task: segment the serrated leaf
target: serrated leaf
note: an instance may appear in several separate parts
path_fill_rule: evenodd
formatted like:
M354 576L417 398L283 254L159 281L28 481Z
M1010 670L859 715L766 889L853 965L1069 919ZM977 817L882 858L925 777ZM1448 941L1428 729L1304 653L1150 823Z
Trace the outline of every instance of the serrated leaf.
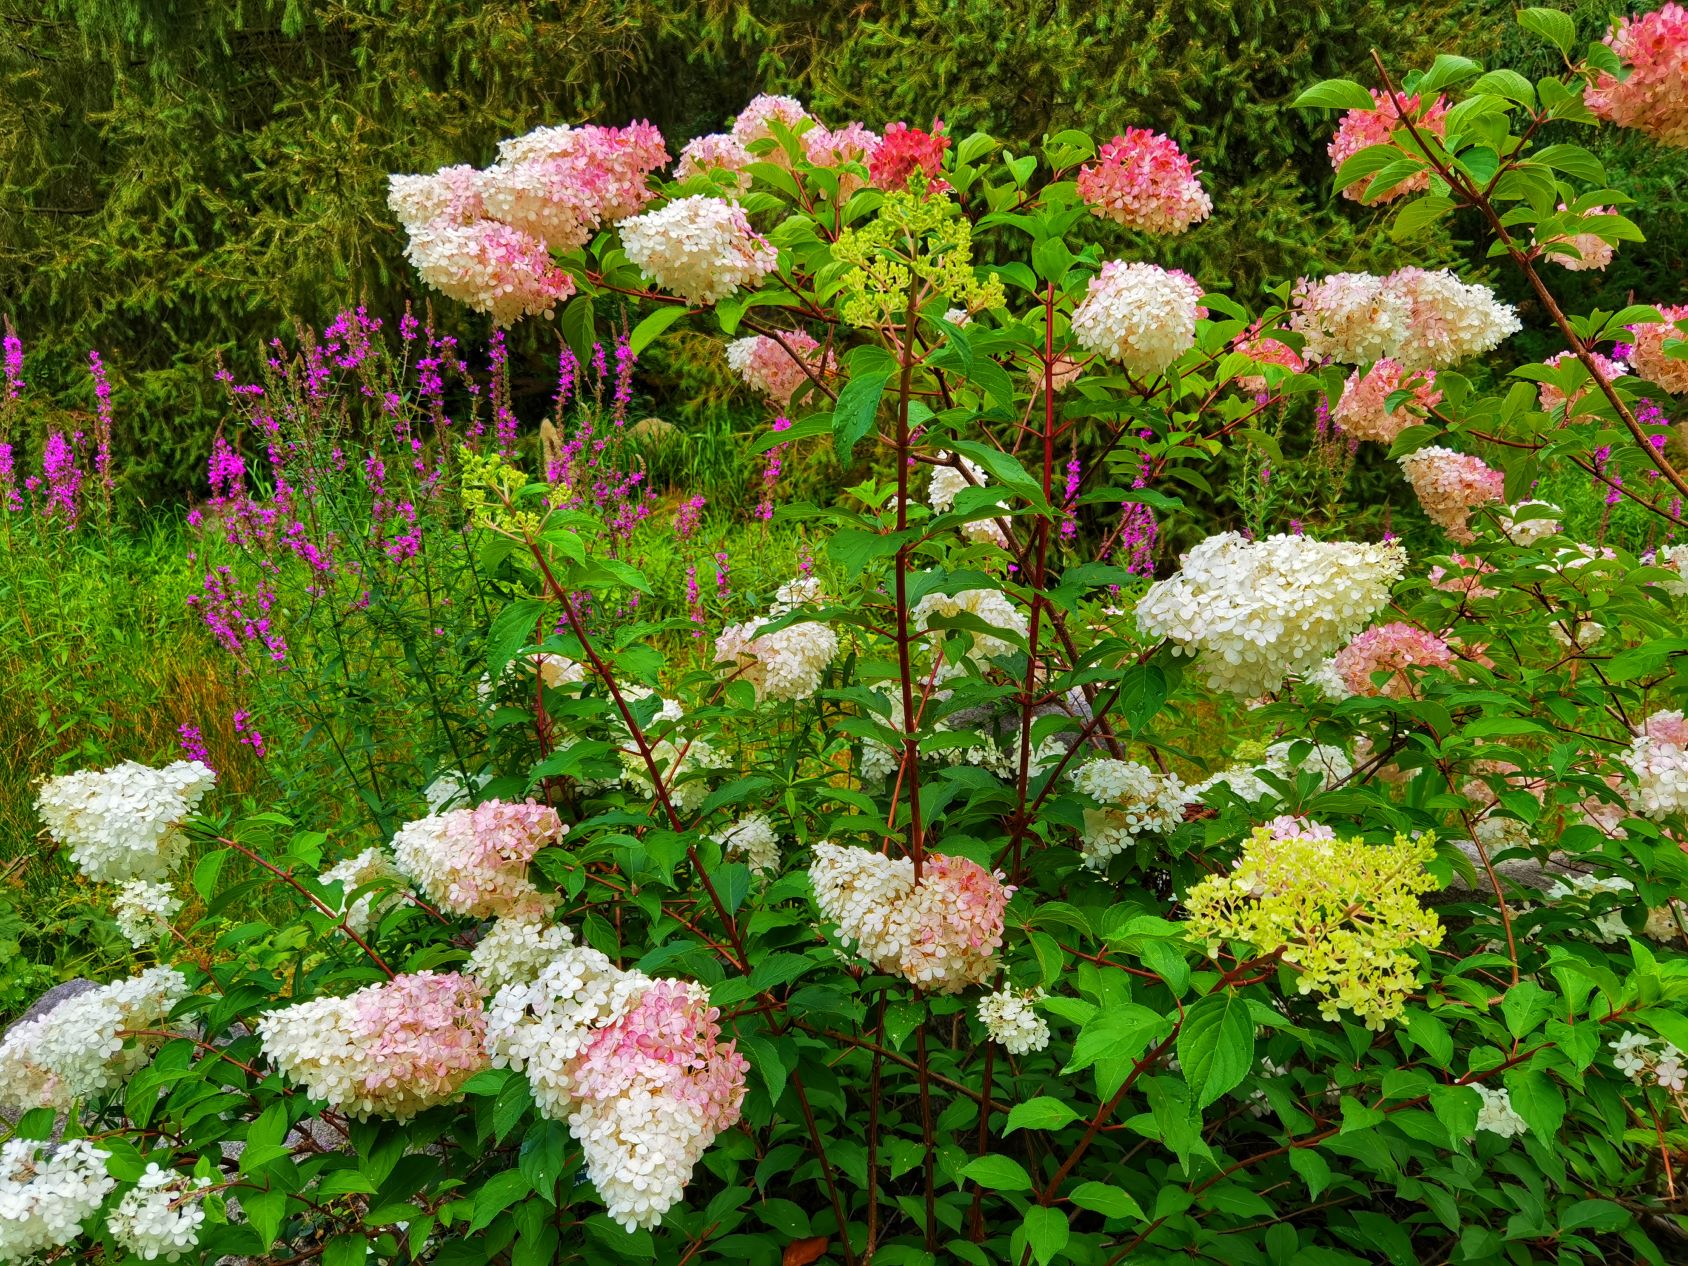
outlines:
M1191 1089L1198 1109L1204 1108L1240 1083L1247 1075L1254 1062L1254 1025L1247 1007L1238 995L1228 989L1200 999L1187 1009L1177 1041L1177 1050L1184 1077Z
M1020 1164L1008 1157L995 1154L991 1154L973 1159L959 1171L961 1176L989 1190L1008 1191L1029 1191L1033 1188L1030 1177Z
M1375 109L1375 103L1368 91L1356 82L1345 79L1324 80L1303 91L1292 104L1292 108L1308 108L1319 107L1345 110L1356 109L1369 111Z
M872 372L853 376L840 391L833 409L833 434L835 447L841 462L849 463L856 444L871 431L886 384L891 376L888 372Z
M1063 1100L1040 1096L1018 1104L1011 1108L1003 1131L1005 1135L1019 1129L1031 1129L1046 1130L1058 1129L1078 1119L1080 1114Z
M1078 1207L1115 1219L1129 1218L1145 1222L1150 1220L1136 1200L1127 1192L1116 1186L1096 1181L1090 1181L1081 1184L1068 1195L1068 1200Z
M1065 1211L1032 1204L1025 1212L1022 1229L1027 1243L1040 1266L1046 1266L1065 1249L1070 1237L1070 1228Z
M1521 27L1548 40L1568 56L1576 40L1576 28L1574 20L1566 13L1552 9L1531 7L1520 10L1517 15L1517 21Z

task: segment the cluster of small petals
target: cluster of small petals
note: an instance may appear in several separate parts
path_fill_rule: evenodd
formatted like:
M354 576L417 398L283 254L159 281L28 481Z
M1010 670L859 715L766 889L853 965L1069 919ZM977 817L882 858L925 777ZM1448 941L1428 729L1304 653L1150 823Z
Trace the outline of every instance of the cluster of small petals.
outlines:
M420 971L367 987L344 998L318 998L266 1013L256 1026L266 1056L313 1098L362 1119L378 1115L404 1121L431 1107L458 1100L464 1082L487 1065L486 1023L477 982L461 974Z
M1421 97L1416 94L1404 97L1398 110L1395 97L1372 89L1374 108L1369 110L1351 109L1345 113L1327 149L1333 170L1339 170L1347 159L1366 148L1393 143L1394 133L1410 120L1418 132L1441 136L1445 134L1448 103L1441 95L1421 113ZM1389 187L1366 195L1373 178L1369 175L1350 184L1341 191L1343 196L1366 205L1375 205L1428 188L1430 172L1425 168Z
M1296 971L1298 992L1316 995L1324 1019L1335 1020L1342 1009L1351 1010L1375 1031L1400 1014L1417 984L1417 965L1411 947L1434 949L1444 933L1436 915L1422 907L1418 898L1437 885L1423 867L1434 857L1434 838L1397 836L1391 845L1368 845L1362 838L1333 839L1320 832L1286 836L1264 827L1256 829L1232 871L1202 879L1185 898L1190 935L1207 942L1211 953L1224 941L1247 943L1259 954L1276 954Z
M521 913L498 918L480 939L464 968L464 973L477 982L483 995L490 996L510 985L529 985L574 942L572 932L566 925L549 923L541 914Z
M1256 698L1277 688L1287 675L1307 673L1329 657L1388 601L1390 587L1404 572L1406 553L1399 545L1317 541L1311 537L1281 534L1253 542L1234 532L1208 538L1182 558L1180 572L1151 586L1137 605L1136 621L1147 636L1171 639L1182 654L1197 656L1209 686Z
M1560 908L1572 916L1571 933L1579 938L1602 944L1618 944L1631 936L1623 911L1635 902L1633 885L1622 877L1576 874L1557 881L1544 890L1543 895L1548 905Z
M602 223L613 223L636 213L655 196L647 177L669 159L662 133L648 122L636 121L623 128L589 125L581 127L542 127L499 143L499 163L483 174L481 189L491 215L533 233L554 249L565 251L584 243L570 224L577 214L585 216L588 233ZM532 220L525 223L515 209L524 195L511 194L512 219L500 209L505 181L513 181L517 187L538 184L546 188L562 213L556 222L564 237L552 239L545 212L531 207Z
M1131 372L1146 377L1161 373L1180 355L1194 345L1201 290L1186 276L1146 262L1107 261L1090 283L1085 298L1072 313L1072 331L1081 348L1118 363Z
M395 835L391 844L397 865L438 907L452 913L482 918L542 910L551 903L528 880L527 866L540 849L559 840L567 829L551 807L531 802L514 803L491 800L471 809L451 810L406 824Z
M1688 305L1659 305L1658 309L1664 318L1662 323L1647 323L1630 327L1633 344L1631 360L1636 373L1675 395L1688 394L1688 360L1667 356L1666 341L1677 343L1677 352L1683 351L1681 344L1688 341L1688 332L1678 328L1677 323L1688 321Z
M1306 358L1310 363L1325 360L1361 365L1394 356L1407 337L1412 309L1406 298L1388 287L1385 278L1367 273L1337 273L1312 283L1303 277L1296 285L1290 328L1304 337Z
M1504 475L1490 467L1479 458L1432 444L1400 458L1399 463L1427 516L1455 541L1468 543L1476 539L1468 525L1471 512L1479 507L1503 500Z
M1585 102L1596 114L1620 126L1635 128L1670 146L1688 146L1688 9L1674 2L1641 16L1621 18L1604 40L1628 69L1622 80L1602 70L1585 93Z
M1036 1005L1047 996L1041 988L1018 990L1005 986L1002 990L984 996L978 1002L976 1012L990 1039L1000 1044L1012 1055L1022 1055L1045 1049L1050 1041L1050 1028L1047 1021L1036 1013Z
M727 761L706 739L677 733L646 743L660 771L667 796L676 809L686 813L697 807L708 794L707 781L698 775L722 767ZM655 792L644 757L636 748L622 748L621 758L625 774L633 787L648 799L655 799Z
M1185 792L1186 803L1196 803L1212 788L1223 786L1241 799L1252 802L1277 799L1281 793L1260 775L1267 774L1292 784L1299 773L1309 771L1319 773L1323 790L1327 790L1347 780L1353 773L1354 763L1341 748L1331 745L1310 743L1304 740L1282 740L1250 755L1238 750L1236 763L1203 781L1190 785ZM1286 821L1279 817L1274 824Z
M1514 308L1499 301L1487 286L1461 282L1450 269L1428 270L1407 266L1388 276L1386 286L1406 300L1408 307L1408 333L1402 346L1392 354L1407 368L1448 367L1490 351L1522 327Z
M205 1209L195 1194L212 1185L208 1177L192 1178L150 1163L134 1187L124 1194L108 1218L108 1228L119 1246L144 1260L175 1261L197 1246L200 1229L205 1220Z
M1260 322L1255 322L1233 343L1233 350L1262 365L1276 365L1297 374L1305 368L1305 362L1300 354L1286 342L1262 331ZM1260 392L1267 390L1267 378L1261 374L1238 375L1237 384L1246 391Z
M980 467L965 457L954 459L945 451L937 455L938 464L933 466L928 491L928 504L935 513L942 514L951 510L958 494L968 487L983 487L990 481ZM1006 545L1006 539L1001 527L994 518L972 520L960 526L962 535L970 541ZM952 460L960 462L960 469L951 464Z
M1334 666L1350 692L1356 695L1399 697L1416 697L1418 672L1426 668L1447 669L1454 663L1454 657L1446 642L1435 635L1404 622L1392 622L1369 628L1358 635L1334 657ZM1381 687L1376 684L1374 675L1386 672L1390 675Z
M1634 780L1630 795L1631 805L1638 814L1651 819L1662 819L1688 810L1688 720L1680 710L1654 712L1637 730L1623 762Z
M388 206L408 232L414 232L435 221L465 226L485 217L486 208L481 195L481 173L471 165L444 167L431 175L395 174L389 176Z
M1102 145L1097 162L1083 167L1077 178L1077 192L1096 215L1131 229L1157 234L1179 234L1211 215L1212 203L1201 184L1197 171L1172 138L1146 128L1128 128L1125 133Z
M871 154L869 161L870 180L875 187L886 191L906 189L911 177L918 171L926 178L928 192L940 192L948 186L938 178L944 154L950 144L950 138L944 133L942 120L936 120L930 132L899 122L889 124Z
M727 856L742 859L754 874L776 874L780 867L781 855L778 842L778 834L767 814L753 813L739 820L723 831L711 835L711 839L721 845Z
M1643 1033L1628 1031L1607 1045L1613 1052L1613 1063L1618 1072L1641 1086L1655 1085L1670 1091L1682 1092L1688 1082L1688 1059L1672 1044Z
M1011 890L1001 878L966 858L928 852L917 883L912 859L895 859L869 849L840 846L823 841L815 845L809 874L816 902L824 918L837 927L840 938L882 971L901 975L922 988L935 993L954 993L987 979L995 969L994 956L1002 941L1003 917Z
M435 814L449 808L463 807L472 801L476 793L490 781L490 774L483 772L471 775L466 782L459 770L448 770L441 774L424 790L423 797L429 812Z
M992 628L1015 634L1023 640L1028 634L1029 626L1025 615L1018 610L1006 594L996 589L973 589L954 594L931 593L925 596L911 609L911 621L917 632L931 631L935 637L941 632L931 628L933 620L950 619L968 613ZM1016 644L1002 637L970 629L966 632L973 640L967 659L979 664L1015 653ZM937 676L942 680L963 671L961 664L945 664Z
M722 175L732 177L727 182L738 195L748 191L752 182L747 167L754 159L745 146L730 134L716 133L697 137L684 147L675 168L674 179L681 182L703 177L719 180Z
M41 1017L14 1026L0 1044L0 1104L18 1112L44 1107L61 1110L119 1087L149 1060L163 1036L126 1036L132 1032L160 1030L171 1010L188 994L184 977L172 968L160 967L65 999Z
M106 1172L105 1164L111 1154L83 1138L56 1143L13 1138L0 1145L0 1261L17 1264L68 1245L80 1237L116 1183Z
M744 287L754 286L778 265L778 250L752 229L742 208L734 201L694 194L622 222L620 229L622 244L629 261L662 288L695 304L711 305Z
M318 882L323 885L338 883L342 891L341 907L338 912L348 928L359 935L367 933L380 917L404 901L400 891L380 892L370 891L351 899L354 892L372 885L386 884L397 890L403 878L384 849L372 846L355 856L336 863L318 875Z
M1499 302L1486 286L1462 283L1451 271L1407 267L1385 277L1362 273L1338 273L1313 284L1303 279L1297 284L1291 328L1305 337L1307 359L1364 365L1389 357L1406 370L1447 367L1489 351L1522 326L1513 307Z
M731 135L742 146L748 147L758 141L774 138L773 123L777 122L788 131L797 133L811 117L799 101L789 96L762 94L748 103L733 122ZM768 158L784 165L790 162L782 146L776 144Z
M1678 598L1688 597L1688 544L1661 546L1643 555L1642 562L1674 574L1658 583L1670 596Z
M542 1115L566 1121L584 1153L587 1173L615 1220L628 1229L654 1226L681 1196L696 1163L719 1132L738 1121L748 1066L733 1042L721 1040L718 1010L709 1005L707 991L695 983L653 979L637 971L621 971L599 952L576 946L563 952L531 983L502 989L491 1004L488 1029L494 1064L524 1071Z
M1684 939L1685 921L1688 921L1688 909L1680 899L1671 898L1662 906L1650 908L1643 931L1648 938L1668 943L1681 943Z
M783 588L767 616L725 627L716 642L715 662L733 665L739 676L753 684L758 701L777 700L795 701L812 697L819 688L827 668L838 653L840 642L834 629L819 620L804 620L764 633L766 626L822 599L818 587L795 582Z
M1544 501L1527 500L1508 507L1499 517L1500 530L1515 544L1528 546L1558 534L1562 531L1560 507Z
M114 919L120 932L137 948L149 945L168 933L171 919L181 910L182 902L171 883L142 879L129 880L121 886L112 903Z
M1611 262L1615 255L1615 247L1593 232L1563 234L1540 243L1545 258L1571 271L1603 271ZM1609 207L1593 207L1580 214L1589 217L1609 216L1614 212ZM1560 213L1568 210L1562 202L1559 207Z
M1477 1091L1482 1100L1476 1122L1476 1130L1492 1132L1504 1138L1522 1135L1528 1131L1528 1125L1512 1106L1509 1091L1504 1088L1493 1088L1480 1084L1473 1084L1471 1088Z
M726 353L729 366L745 383L781 406L788 404L796 392L812 381L811 373L817 375L831 368L832 358L828 353L823 361L816 339L802 331L789 331L781 335L782 342L766 335L754 335L736 340L728 345Z
M1358 369L1351 373L1331 417L1348 433L1358 439L1390 444L1407 427L1414 424L1418 416L1408 410L1410 405L1427 412L1442 400L1442 393L1434 388L1435 371L1407 372L1395 361L1385 358L1377 362L1363 374ZM1409 388L1412 394L1392 411L1386 408L1390 394Z
M405 253L424 283L474 310L490 314L495 325L504 327L527 315L551 316L557 303L574 294L574 279L553 264L543 242L529 234L494 220L479 220L465 226L439 220L412 232Z
M107 769L78 771L48 779L37 793L36 808L54 841L69 850L72 859L85 876L98 882L119 882L133 878L163 879L180 861L188 843L181 827L216 781L215 772L198 761L177 761L159 769L128 760Z
M846 164L865 168L880 145L882 137L858 122L852 122L833 130L819 124L804 136L804 143L808 161L815 166L836 169L844 168ZM838 170L839 200L846 199L867 184L864 177L848 170Z
M1138 762L1113 759L1097 759L1083 766L1073 777L1075 789L1097 802L1099 808L1085 808L1081 850L1087 867L1103 870L1114 856L1130 847L1142 833L1167 833L1182 821L1189 791L1175 774L1162 774Z
M1546 381L1538 382L1538 402L1541 409L1550 413L1560 406L1565 405L1565 417L1575 416L1578 403L1592 393L1599 393L1596 385L1591 380L1572 390L1567 403L1567 394L1556 384ZM1622 361L1609 358L1597 352L1590 352L1591 357L1603 378L1610 383L1630 373L1629 366ZM1543 364L1556 368L1567 360L1576 361L1574 353L1562 352L1548 358Z

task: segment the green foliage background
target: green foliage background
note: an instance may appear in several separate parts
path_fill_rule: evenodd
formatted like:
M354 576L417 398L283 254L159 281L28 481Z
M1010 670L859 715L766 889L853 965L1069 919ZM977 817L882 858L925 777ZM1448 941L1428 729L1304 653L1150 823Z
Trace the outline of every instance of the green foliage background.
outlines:
M723 123L758 90L795 92L825 118L926 119L939 107L957 135L982 127L1025 143L1072 123L1104 130L1138 123L1172 132L1197 158L1217 192L1215 221L1173 249L1169 262L1246 287L1330 261L1351 262L1370 224L1330 204L1323 138L1281 104L1309 80L1352 70L1372 45L1403 57L1459 30L1457 0L1410 8L1365 0L1306 7L1263 0L1067 3L1027 0L668 2L628 0L0 0L0 303L25 337L36 393L91 405L85 353L97 346L109 360L125 414L123 475L129 492L152 504L195 487L220 409L212 376L217 355L250 362L262 341L353 301L391 313L416 291L384 202L386 174L491 159L498 139L546 123L650 117L678 145ZM532 322L516 348L537 358L553 336ZM454 310L438 314L444 326L483 336L478 320ZM676 367L666 378L678 396L691 373Z

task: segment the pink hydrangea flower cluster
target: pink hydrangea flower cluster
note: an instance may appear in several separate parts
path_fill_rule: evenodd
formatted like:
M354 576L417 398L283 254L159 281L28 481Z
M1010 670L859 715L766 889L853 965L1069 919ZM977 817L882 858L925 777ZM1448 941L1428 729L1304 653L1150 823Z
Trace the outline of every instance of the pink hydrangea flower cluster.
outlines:
M940 192L949 187L938 178L944 154L951 142L944 132L942 119L935 121L930 132L897 121L889 125L871 155L869 163L870 180L875 187L886 190L906 189L911 176L918 170L926 177L929 192Z
M1433 634L1401 621L1371 627L1360 634L1334 656L1334 668L1350 692L1364 696L1416 697L1414 669L1451 667L1455 659L1446 642ZM1387 671L1390 675L1381 688L1374 681L1374 674Z
M1628 67L1628 74L1621 80L1607 72L1599 72L1585 94L1586 104L1600 116L1621 126L1637 128L1669 146L1688 146L1688 8L1668 2L1655 11L1635 18L1621 18L1604 40Z
M1303 358L1293 347L1270 334L1263 333L1261 322L1257 321L1234 340L1233 350L1263 365L1276 365L1295 373L1301 372L1305 366ZM1236 381L1243 390L1258 392L1267 391L1267 382L1264 374L1238 375Z
M1394 360L1386 358L1378 361L1363 375L1357 369L1351 374L1331 415L1343 430L1358 439L1389 443L1418 419L1408 409L1409 404L1426 411L1441 401L1442 393L1434 388L1435 371L1407 372ZM1392 410L1386 409L1388 397L1395 392L1410 387L1412 396Z
M1370 91L1375 104L1372 110L1348 110L1326 149L1334 170L1339 170L1347 159L1364 149L1378 145L1393 144L1394 133L1410 120L1421 133L1445 135L1448 103L1440 94L1428 108L1421 110L1421 97L1416 94L1401 98L1404 113L1397 109L1393 98L1375 89ZM1388 188L1365 195L1373 176L1369 175L1342 189L1343 196L1367 205L1375 205L1427 189L1429 182L1428 169L1419 171Z
M1688 810L1688 720L1680 710L1654 712L1637 730L1625 760L1635 784L1629 800L1635 811L1648 818L1660 819Z
M392 848L397 865L437 906L452 913L483 918L531 913L548 908L552 902L528 880L527 867L539 849L559 841L567 829L553 808L533 802L514 803L490 800L476 807L452 810L405 824L393 837Z
M1476 538L1468 526L1470 514L1478 506L1501 501L1504 489L1504 476L1476 457L1432 445L1398 459L1404 472L1428 517L1456 541L1467 544Z
M266 1013L257 1028L266 1055L312 1097L357 1117L384 1116L403 1121L435 1105L456 1101L466 1080L487 1066L486 1024L477 982L460 974L420 971L364 988L345 998L320 998Z
M684 147L674 170L674 180L682 182L719 173L733 178L721 182L737 194L745 193L753 182L746 168L755 159L733 135L716 133L697 137Z
M1427 575L1428 582L1432 587L1445 592L1463 594L1472 599L1484 599L1498 596L1498 591L1483 584L1482 577L1496 570L1494 566L1475 556L1470 557L1454 552L1449 555L1447 567L1440 564L1433 565Z
M776 122L792 133L800 132L811 117L798 100L788 96L765 94L756 97L739 113L732 126L732 137L747 148L759 141L776 138L771 124ZM784 166L790 166L790 159L783 147L776 143L764 158Z
M391 175L388 205L408 233L407 257L427 284L475 309L489 313L500 327L533 314L551 315L556 303L574 293L573 278L552 264L549 252L577 250L603 223L612 223L636 213L654 194L646 178L668 158L661 133L647 122L636 122L626 127L547 127L501 142L499 162L484 171L460 164L426 175Z
M1098 161L1081 169L1077 179L1077 190L1094 214L1129 228L1155 234L1177 235L1211 214L1213 204L1201 184L1196 169L1171 138L1146 128L1128 128L1125 133L1102 145Z
M1658 305L1660 313L1666 320L1662 323L1648 323L1630 327L1633 343L1631 361L1637 374L1648 379L1673 394L1688 394L1688 360L1666 356L1666 342L1688 342L1688 334L1677 328L1677 322L1688 321L1688 305Z
M854 943L859 953L884 972L902 975L922 988L937 993L953 993L988 979L995 971L994 956L1002 941L1004 910L1012 891L1001 878L966 858L933 853L925 856L920 880L916 883L912 859L894 859L870 849L841 846L823 841L814 846L810 878L817 906L847 944Z
M1539 244L1546 258L1570 271L1603 271L1611 262L1615 255L1615 246L1591 232L1561 234L1547 239ZM1613 215L1612 208L1596 206L1580 214L1589 217ZM1568 209L1562 202L1557 209L1562 213Z
M748 385L782 407L788 404L795 393L811 381L810 375L792 353L797 353L817 376L833 369L833 359L828 353L823 364L817 341L804 331L788 331L781 334L785 345L766 335L755 335L736 340L728 346L726 354L729 366Z
M1538 402L1541 409L1550 413L1561 406L1565 406L1565 418L1571 418L1577 411L1577 404L1591 393L1598 394L1598 387L1590 380L1573 389L1569 397L1554 383L1543 381L1538 384ZM1621 361L1610 358L1592 351L1591 356L1603 377L1611 382L1630 373L1629 367ZM1577 362L1574 353L1567 351L1555 354L1543 363L1555 368L1568 361Z
M804 138L807 160L815 166L836 169L849 165L867 167L881 143L881 136L857 122L851 122L836 130L817 124ZM847 170L839 170L838 175L838 198L843 201L867 184L863 177Z

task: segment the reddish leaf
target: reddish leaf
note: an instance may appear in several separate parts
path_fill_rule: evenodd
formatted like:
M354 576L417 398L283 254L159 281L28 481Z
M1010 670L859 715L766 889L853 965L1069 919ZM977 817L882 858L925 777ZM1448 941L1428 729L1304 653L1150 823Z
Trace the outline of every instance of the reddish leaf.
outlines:
M782 1255L782 1266L808 1266L825 1254L830 1240L825 1236L808 1238L791 1242L785 1248Z

